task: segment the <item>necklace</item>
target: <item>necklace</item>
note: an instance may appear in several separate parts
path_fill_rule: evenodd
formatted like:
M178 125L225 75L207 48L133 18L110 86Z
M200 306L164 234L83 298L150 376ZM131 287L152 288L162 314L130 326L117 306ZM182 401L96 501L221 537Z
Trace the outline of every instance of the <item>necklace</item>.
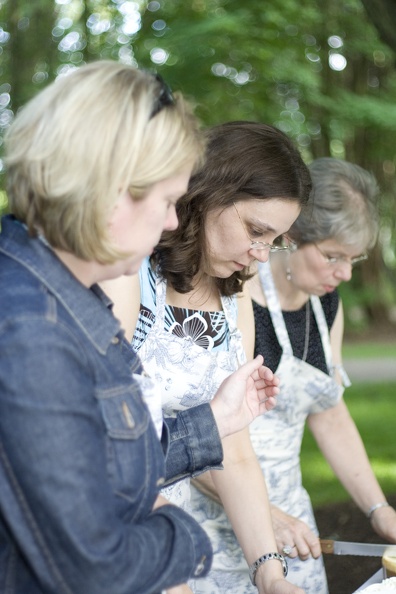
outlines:
M305 337L303 355L301 360L305 362L307 357L309 344L310 324L310 298L306 303L305 312L306 310L305 325Z

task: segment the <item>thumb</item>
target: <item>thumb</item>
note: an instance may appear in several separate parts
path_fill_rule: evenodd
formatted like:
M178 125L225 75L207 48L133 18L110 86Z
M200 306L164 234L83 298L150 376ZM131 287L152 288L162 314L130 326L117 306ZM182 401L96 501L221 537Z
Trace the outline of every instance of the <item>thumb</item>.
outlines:
M242 379L246 380L256 371L263 365L264 359L262 355L257 355L254 359L244 364L237 370L236 374Z

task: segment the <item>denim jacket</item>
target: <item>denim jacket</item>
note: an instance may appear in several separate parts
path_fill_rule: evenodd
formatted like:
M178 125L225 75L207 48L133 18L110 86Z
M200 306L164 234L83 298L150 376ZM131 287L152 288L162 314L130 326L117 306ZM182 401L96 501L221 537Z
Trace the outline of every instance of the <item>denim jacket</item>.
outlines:
M165 427L162 444L158 441L151 419L133 375L142 372L139 360L123 336L119 323L111 313L109 301L97 285L88 290L81 285L50 249L39 239L30 238L24 227L11 217L4 217L0 237L0 593L5 594L130 594L155 593L194 577L207 575L213 558L210 543L205 533L191 517L178 508L167 505L151 511L160 487L174 475L194 474L221 463L222 451L215 423L208 404L186 411ZM164 453L170 451L166 467Z

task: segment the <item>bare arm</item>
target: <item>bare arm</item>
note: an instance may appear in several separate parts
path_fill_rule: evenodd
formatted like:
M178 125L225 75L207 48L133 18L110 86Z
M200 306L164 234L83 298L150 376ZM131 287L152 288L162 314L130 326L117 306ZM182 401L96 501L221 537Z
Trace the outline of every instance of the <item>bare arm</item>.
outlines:
M246 283L243 292L238 297L238 317L237 324L242 333L242 340L247 359L249 360L253 358L254 350L254 338L255 332L253 308L250 293Z
M114 304L113 310L114 314L120 321L128 342L132 340L139 313L140 303L140 289L139 274L131 276L123 276L113 280L101 282L101 286L104 291L113 302Z
M223 439L224 457L224 471L211 471L213 483L220 498L243 551L248 565L264 554L277 551L273 529L267 491L263 475L255 454L251 445L248 429ZM272 594L276 592L301 594L302 590L284 580L280 562L275 561L263 565L257 573L256 584L260 593Z
M387 500L373 472L361 437L343 399L335 407L309 417L308 424L324 456L343 485L356 503L364 513L373 505ZM373 527L381 537L396 543L396 511L389 507L375 510L372 519ZM343 315L341 302L332 330L331 337L334 364L341 363L341 347L343 328Z
M207 494L222 503L249 565L265 553L278 551L273 531L268 497L264 477L251 443L248 428L223 440L224 458L224 471L213 470L198 479L197 486ZM302 591L284 580L280 562L275 561L264 565L258 570L256 583L260 593L301 593ZM238 326L242 333L244 345L248 358L252 357L254 342L254 321L250 295L246 289L238 301Z
M374 504L386 501L385 495L380 487L372 469L362 440L355 424L343 400L337 406L324 412L311 416L309 420L309 426L324 456L345 488L364 513ZM396 512L391 508L379 508L373 515L373 527L381 536L396 543Z

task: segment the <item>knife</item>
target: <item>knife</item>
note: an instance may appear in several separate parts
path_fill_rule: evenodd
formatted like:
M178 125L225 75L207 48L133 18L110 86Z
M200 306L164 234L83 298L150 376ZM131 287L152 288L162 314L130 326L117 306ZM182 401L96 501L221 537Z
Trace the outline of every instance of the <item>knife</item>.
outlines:
M320 541L322 553L324 553L339 555L348 555L367 556L382 557L385 553L390 555L396 557L396 545L347 542L332 540L327 540L321 539Z

